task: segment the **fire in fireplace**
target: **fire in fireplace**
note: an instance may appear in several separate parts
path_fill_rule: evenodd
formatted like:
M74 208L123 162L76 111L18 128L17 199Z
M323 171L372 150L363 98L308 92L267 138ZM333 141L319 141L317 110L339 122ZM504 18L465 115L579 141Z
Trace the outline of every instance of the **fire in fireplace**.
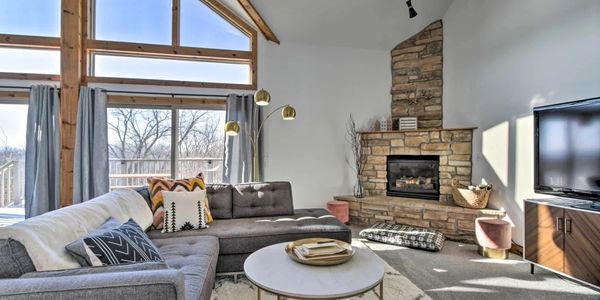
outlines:
M439 200L439 156L429 155L420 155L416 156L410 155L392 155L387 157L387 196L405 197L435 200Z

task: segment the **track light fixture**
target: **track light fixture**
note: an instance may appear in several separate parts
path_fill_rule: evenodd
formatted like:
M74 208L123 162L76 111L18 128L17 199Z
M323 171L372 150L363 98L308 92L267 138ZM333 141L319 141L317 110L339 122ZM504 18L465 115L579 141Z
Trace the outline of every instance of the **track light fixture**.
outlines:
M409 18L411 18L411 19L417 16L417 12L416 11L412 5L411 0L407 0L406 3L408 7L409 11Z

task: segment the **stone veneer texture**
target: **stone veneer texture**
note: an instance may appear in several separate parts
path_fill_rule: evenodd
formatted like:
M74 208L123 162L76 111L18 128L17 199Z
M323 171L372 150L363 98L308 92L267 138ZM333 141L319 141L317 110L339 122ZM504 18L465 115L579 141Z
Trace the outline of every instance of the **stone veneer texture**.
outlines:
M361 134L363 141L363 150L366 155L366 161L361 178L366 196L386 196L387 180L387 155L440 155L439 175L440 187L440 202L452 202L452 190L451 183L453 178L466 185L471 185L472 159L472 145L473 129L441 129L439 130L425 130L397 132L366 132Z
M505 216L505 212L500 210L490 209L469 209L433 201L394 197L386 197L382 196L374 197L356 198L349 196L337 196L335 200L347 201L349 205L350 223L363 226L367 226L382 222L391 223L397 223L426 228L434 229L445 234L447 238L453 240L475 242L475 218L482 217L501 218Z
M392 60L392 102L391 107L392 117L395 121L400 117L418 117L418 129L433 128L442 128L442 93L443 81L442 77L443 67L443 29L442 21L438 20L425 28L420 32L396 46L391 52Z

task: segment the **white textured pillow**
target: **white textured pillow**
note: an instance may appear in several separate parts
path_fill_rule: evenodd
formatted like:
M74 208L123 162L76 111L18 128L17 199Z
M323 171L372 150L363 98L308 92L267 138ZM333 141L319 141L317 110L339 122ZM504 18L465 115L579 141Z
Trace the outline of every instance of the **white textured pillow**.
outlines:
M191 192L176 192L162 191L165 212L164 219L163 233L198 229L207 228L206 221L206 212L203 204L206 198L206 190L198 190Z

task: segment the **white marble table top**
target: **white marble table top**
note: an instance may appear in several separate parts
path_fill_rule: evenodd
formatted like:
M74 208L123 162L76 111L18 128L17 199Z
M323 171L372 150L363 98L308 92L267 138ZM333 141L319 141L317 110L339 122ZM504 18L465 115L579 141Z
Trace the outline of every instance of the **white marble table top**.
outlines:
M244 264L244 270L247 278L260 288L278 294L294 298L344 298L365 292L375 287L382 281L384 274L384 266L380 258L369 250L355 248L355 253L352 259L346 263L334 266L310 266L293 261L284 250L287 243L280 243L260 249L249 256Z

